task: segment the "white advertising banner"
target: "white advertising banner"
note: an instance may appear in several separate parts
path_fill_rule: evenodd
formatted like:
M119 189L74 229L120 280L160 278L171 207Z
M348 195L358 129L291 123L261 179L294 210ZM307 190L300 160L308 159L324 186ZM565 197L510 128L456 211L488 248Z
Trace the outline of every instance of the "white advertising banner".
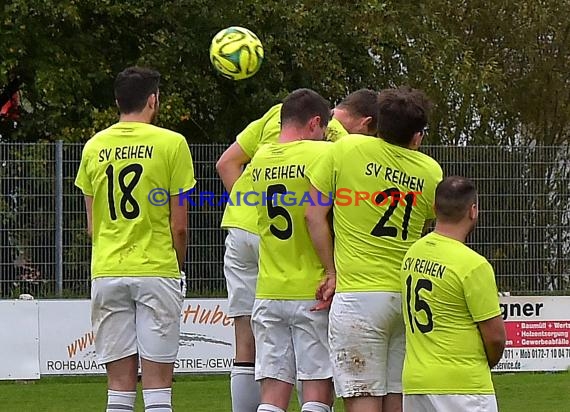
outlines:
M229 372L233 363L234 351L234 342L233 319L229 319L227 315L227 299L189 299L184 302L182 310L180 347L175 367L175 372Z
M38 302L33 300L9 300L0 302L0 379L12 380L21 379L40 379L39 354Z
M500 372L535 371L555 371L566 370L570 368L570 296L555 296L551 297L500 297L500 303L507 334L507 343L501 362L492 370Z
M94 342L95 337L91 330L89 300L41 300L37 301L0 301L0 330L2 334L0 341L0 379L30 379L38 377L38 371L43 375L104 374L105 367L97 364ZM500 303L507 330L507 347L501 362L492 370L498 372L566 370L570 368L570 296L556 297L500 297ZM223 299L186 299L181 314L181 333L179 354L176 363L176 372L228 372L231 368L234 351L233 321L227 317L227 301Z
M105 367L97 364L94 343L94 335L91 329L89 300L45 300L40 302L40 369L42 375L104 374ZM186 299L183 305L181 316L181 330L180 347L175 372L226 372L230 370L234 354L233 349L234 336L233 331L233 321L227 317L227 301L223 299Z
M40 369L42 375L105 374L105 367L97 364L94 343L94 335L91 330L90 311L90 300L41 300L39 313L40 325Z

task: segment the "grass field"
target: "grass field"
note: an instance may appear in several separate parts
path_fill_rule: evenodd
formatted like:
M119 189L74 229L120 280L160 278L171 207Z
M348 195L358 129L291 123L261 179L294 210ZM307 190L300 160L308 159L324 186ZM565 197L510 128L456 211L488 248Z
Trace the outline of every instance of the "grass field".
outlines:
M0 382L0 411L5 412L50 411L48 412L104 411L106 399L105 377L66 377L64 378L42 378L41 381L21 382ZM523 411L542 412L563 412L570 411L570 372L562 373L526 373L493 375L500 412L519 412ZM184 411L197 412L231 411L229 392L229 377L225 375L195 376L177 376L174 386L174 410L180 412ZM297 402L293 400L289 412L298 412ZM136 411L143 411L142 400L139 395ZM341 402L337 402L335 411L343 412Z

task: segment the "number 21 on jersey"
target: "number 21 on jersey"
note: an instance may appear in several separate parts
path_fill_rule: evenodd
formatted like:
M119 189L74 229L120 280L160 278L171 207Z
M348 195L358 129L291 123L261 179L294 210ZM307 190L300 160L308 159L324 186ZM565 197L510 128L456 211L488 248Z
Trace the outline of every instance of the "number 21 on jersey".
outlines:
M408 239L408 228L413 207L415 203L415 193L404 194L401 198L402 192L396 188L390 188L380 192L375 199L375 204L380 204L387 199L391 197L390 205L386 211L377 223L370 233L371 234L376 237L380 237L384 236L391 237L397 237L400 230L403 241ZM400 225L392 226L387 225L395 210L401 201L403 201L405 205L405 209L403 219Z

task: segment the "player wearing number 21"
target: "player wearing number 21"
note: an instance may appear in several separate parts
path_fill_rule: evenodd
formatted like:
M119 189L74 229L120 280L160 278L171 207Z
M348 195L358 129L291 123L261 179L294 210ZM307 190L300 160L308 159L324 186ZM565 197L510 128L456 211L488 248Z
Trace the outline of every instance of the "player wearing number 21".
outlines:
M115 81L115 96L120 114L119 122L93 136L84 146L76 184L84 193L87 212L88 230L93 242L92 261L91 320L96 337L95 346L100 363L105 364L108 378L108 393L107 412L134 411L139 355L141 360L143 395L146 411L171 412L171 390L174 362L177 358L180 329L180 314L185 292L185 280L182 271L185 259L187 235L187 207L185 203L179 204L178 194L191 189L195 184L191 154L185 138L180 134L151 125L159 111L159 72L144 68L132 67L120 72ZM164 188L170 193L170 203L163 206L155 206L148 201L148 193L155 188Z
M256 349L255 376L261 383L261 402L257 412L284 412L288 407L293 386L297 379L303 381L302 412L329 412L332 400L332 369L327 341L328 312L310 310L316 304L315 291L324 274L324 270L312 245L304 220L304 205L288 205L280 200L286 192L302 193L308 190L309 184L305 178L304 171L309 163L331 144L322 141L324 134L330 115L329 103L317 93L308 89L298 89L286 97L281 108L281 130L278 142L265 144L257 152L251 162L252 174L259 177L252 179L253 191L267 193L267 202L259 202L257 206L258 232L260 236L259 259L259 272L252 316L252 325ZM267 173L277 167L285 173Z
M412 245L404 259L401 274L404 314L406 326L406 353L403 374L404 412L492 412L497 410L490 369L498 363L504 350L506 335L500 308L493 269L486 259L465 245L466 238L474 230L478 216L478 203L476 190L472 182L462 177L452 176L440 183L436 190L435 206L436 220L435 230Z
M313 203L307 207L306 218L312 241L327 273L327 279L318 290L318 296L326 307L336 287L330 311L329 338L333 363L335 389L338 396L343 398L346 412L385 412L400 411L402 403L401 376L404 356L405 334L401 303L400 266L407 249L420 238L426 222L433 218L433 207L435 187L442 178L442 171L438 163L426 155L417 151L424 135L430 103L422 92L406 87L382 90L379 95L378 137L354 135L336 142L307 169L307 175L312 185L311 192ZM327 194L334 194L338 188L349 188L356 192L381 193L380 198L339 206L334 201L334 254L331 229L326 219L329 209ZM385 193L398 198L388 202L382 202ZM415 191L421 192L414 203L412 195L400 195Z

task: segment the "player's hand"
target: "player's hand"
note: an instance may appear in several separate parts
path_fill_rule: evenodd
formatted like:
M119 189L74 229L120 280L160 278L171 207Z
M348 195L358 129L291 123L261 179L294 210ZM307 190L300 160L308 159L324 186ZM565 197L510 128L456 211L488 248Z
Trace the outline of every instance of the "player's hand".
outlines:
M332 303L332 298L329 299L325 301L324 300L320 300L312 307L311 307L310 311L317 311L328 310L330 307Z
M315 297L319 301L309 310L314 311L325 310L330 308L335 291L336 287L336 273L328 273L325 278L319 285L317 289Z

